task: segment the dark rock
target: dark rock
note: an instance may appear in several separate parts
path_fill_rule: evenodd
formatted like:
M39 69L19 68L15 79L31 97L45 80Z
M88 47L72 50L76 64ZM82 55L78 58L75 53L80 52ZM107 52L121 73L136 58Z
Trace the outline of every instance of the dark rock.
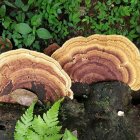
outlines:
M129 120L128 115L128 109L129 111L132 106L131 105L131 91L129 87L125 84L120 82L101 82L103 83L99 83L91 85L91 92L89 96L89 97L85 103L85 108L86 116L88 121L87 126L84 133L80 136L80 140L131 140L137 140L137 136L134 132L132 124ZM125 113L121 115L117 111L123 111L120 113Z
M131 103L131 89L125 84L121 82L113 81L115 82L107 82L97 83L90 86L91 88L91 92L89 96L89 97L85 103L86 113L87 111L88 116L94 117L96 117L96 115L94 114L102 115L102 114L106 116L107 114L107 116L113 111L117 111L115 112L121 111L125 111ZM93 113L93 116L92 115Z

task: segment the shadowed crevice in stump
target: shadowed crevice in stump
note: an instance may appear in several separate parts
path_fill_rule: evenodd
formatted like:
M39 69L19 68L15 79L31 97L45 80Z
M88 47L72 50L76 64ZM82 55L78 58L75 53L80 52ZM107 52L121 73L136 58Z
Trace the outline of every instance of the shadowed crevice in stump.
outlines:
M37 84L34 82L30 83L32 84L31 91L35 93L38 97L38 98L40 101L44 101L46 96L48 96L46 94L47 92L44 85L42 84Z
M132 94L132 104L135 105L139 105L140 107L140 90L136 91L133 91Z

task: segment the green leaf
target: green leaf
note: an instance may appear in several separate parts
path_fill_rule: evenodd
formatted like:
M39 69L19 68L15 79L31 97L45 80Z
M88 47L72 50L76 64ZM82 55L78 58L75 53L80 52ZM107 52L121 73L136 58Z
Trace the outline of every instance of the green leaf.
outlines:
M16 11L14 10L10 12L9 16L12 17L16 17L17 13L18 12L14 12Z
M86 7L89 8L91 7L91 2L92 4L91 0L85 0Z
M51 108L51 109L48 110L46 114L44 112L43 117L43 118L48 127L52 127L57 125L58 123L58 114L61 102L64 100L62 99L60 100L59 100L56 102L54 104Z
M140 26L137 26L136 29L137 32L140 33Z
M62 12L62 11L59 7L57 10L57 14L61 14Z
M16 19L18 22L24 22L25 18L25 13L21 12L23 11L18 11L20 12L17 12Z
M134 5L132 4L137 4L138 2L138 0L131 0L131 4Z
M52 36L48 30L44 28L40 28L36 30L38 37L44 39L48 39L52 38Z
M130 8L129 6L125 6L124 8L123 6L123 10L124 16L130 16L130 11L131 13Z
M20 24L16 24L15 29L15 30L21 34L25 35L26 34L30 33L32 30L30 26L26 23L18 23Z
M63 135L61 134L56 134L54 135L44 136L44 139L42 140L61 140L61 139Z
M17 44L19 45L16 47L21 48L23 47L22 44Z
M134 29L130 31L128 37L130 40L134 40L133 39L138 37L138 34L136 34L136 30Z
M29 5L24 5L22 8L22 9L24 12L28 11L29 7Z
M17 23L14 21L11 23L10 30L16 31L15 28L15 27Z
M11 39L12 37L12 33L9 32L7 36L8 39Z
M28 5L29 5L33 4L35 0L28 0Z
M27 134L27 138L29 138L26 140L44 140L42 136L40 135L39 135L33 131L31 130L29 130ZM20 139L19 138L19 140L20 140Z
M37 27L41 25L42 19L42 15L41 14L39 15L34 15L31 19L31 24L32 26L36 26Z
M3 4L0 8L0 16L3 17L5 16L6 12L6 6L4 5Z
M15 38L19 39L22 38L21 34L20 34L17 32L13 32L12 37Z
M58 126L59 121L58 120L58 116L60 105L63 100L64 99L61 99L59 100L53 104L53 106L47 111L48 112L43 114L43 118L42 119L40 115L36 116L33 116L33 114L34 104L31 105L23 115L20 120L16 124L14 135L15 140L61 140L63 136L63 140L77 140L77 139L70 131L66 130L64 134L61 134L60 131L62 127L63 126Z
M33 48L38 51L40 51L40 48L39 41L35 41L33 44Z
M31 46L35 39L35 35L31 34L30 33L27 37L27 38L24 39L24 42L26 46Z
M106 5L111 5L113 3L112 0L108 0L106 3L108 4Z
M9 2L5 0L4 1L4 2L7 6L15 8L17 8L15 5L10 2Z
M6 30L9 26L11 22L12 24L12 21L9 17L5 17L4 22L3 20L2 24Z
M78 140L70 131L66 129L64 134L62 140Z
M18 8L22 8L24 5L25 4L21 1L23 0L15 0L15 4Z
M46 127L47 129L48 127L45 123L43 119L42 119L40 115L36 117L35 117L32 123L32 127L34 131L34 132L38 133L38 134L43 136L44 135L45 135L47 131ZM38 129L39 128L41 129ZM49 131L50 131L50 130L49 129Z
M23 115L21 118L21 121L17 121L15 128L15 131L14 136L15 140L23 140L21 139L25 140L26 139L26 135L28 131L30 126L31 126L31 123L33 119L33 111L35 103L32 103L32 104Z
M121 2L121 0L115 0L116 5L117 4L120 4Z
M28 13L26 13L27 18L31 19L34 15L34 13L30 11L30 13L28 10Z

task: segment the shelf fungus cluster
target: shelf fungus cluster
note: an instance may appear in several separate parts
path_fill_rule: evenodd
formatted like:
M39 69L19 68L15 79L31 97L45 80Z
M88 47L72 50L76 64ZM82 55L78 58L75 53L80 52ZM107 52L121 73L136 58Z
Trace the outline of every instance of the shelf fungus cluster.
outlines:
M75 82L88 83L88 84L101 81L112 81L116 80L121 81L128 84L133 90L139 90L140 88L140 55L139 51L133 43L128 39L122 36L118 35L99 35L95 34L86 38L84 37L76 37L69 40L64 43L63 46L52 54L52 57L59 62L62 67L68 74L71 78L73 82Z
M41 53L24 49L16 49L18 50L14 50L7 52L6 52L0 55L0 101L3 102L10 102L14 103L16 99L14 98L10 95L14 90L19 89L25 89L31 91L37 95L39 99L40 100L45 102L48 101L54 101L64 96L67 96L71 98L73 97L73 94L70 88L71 86L71 80L65 71L63 70L58 62L52 58ZM16 92L16 94L20 94L20 92Z

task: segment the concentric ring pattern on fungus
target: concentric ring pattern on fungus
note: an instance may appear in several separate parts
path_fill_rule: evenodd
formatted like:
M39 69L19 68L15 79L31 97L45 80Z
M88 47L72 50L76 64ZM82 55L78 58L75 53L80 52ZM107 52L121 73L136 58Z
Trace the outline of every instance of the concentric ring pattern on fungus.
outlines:
M1 54L0 57L0 101L3 102L15 102L10 98L9 93L10 93L14 90L24 88L22 89L27 89L35 93L40 96L40 98L44 101L54 101L59 98L64 96L68 96L72 98L73 94L70 88L71 86L71 80L67 73L63 70L58 62L52 58L41 53L29 50L23 49L16 49L18 50L14 50Z
M139 90L140 88L140 54L138 49L137 48L130 40L123 36L119 35L100 35L96 34L88 37L87 38L83 37L76 37L69 40L64 43L63 46L52 54L52 57L58 61L62 67L68 74L71 78L73 82L77 82L88 83L88 84L100 81L105 81L118 80L128 84L131 88L133 90Z

